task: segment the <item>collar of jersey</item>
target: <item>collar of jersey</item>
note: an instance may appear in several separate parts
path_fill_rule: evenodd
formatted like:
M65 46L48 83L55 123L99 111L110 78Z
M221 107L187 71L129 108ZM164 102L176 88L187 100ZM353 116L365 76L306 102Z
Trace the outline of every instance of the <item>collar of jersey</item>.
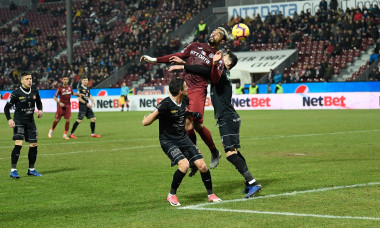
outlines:
M170 98L173 102L175 104L180 107L182 103L182 102L179 104L177 104L175 100L174 101L172 96L170 96Z
M21 85L20 88L25 94L30 94L31 92L31 88L30 86L30 91L28 92L25 91Z

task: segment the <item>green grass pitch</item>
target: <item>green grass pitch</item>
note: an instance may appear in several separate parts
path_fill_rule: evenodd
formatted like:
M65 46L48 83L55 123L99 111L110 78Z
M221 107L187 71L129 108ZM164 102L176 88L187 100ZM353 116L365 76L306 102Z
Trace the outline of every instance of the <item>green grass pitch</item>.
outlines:
M26 176L28 144L22 147L18 168L21 178L17 180L10 179L10 156L13 146L12 133L2 113L0 132L0 227L254 227L380 227L380 110L316 110L312 111L239 111L242 120L241 133L241 150L254 177L263 185L263 191L253 199L242 201L243 179L223 155L219 166L211 171L215 193L226 202L218 204L209 204L199 173L191 178L185 177L177 193L182 209L171 207L166 200L175 167L171 168L169 160L160 149L158 138L158 122L143 128L141 121L145 112L129 112L97 113L96 133L101 134L103 138L90 138L90 121L85 119L76 130L77 139L65 141L62 137L64 125L63 119L58 125L51 140L47 135L55 115L47 112L42 119L36 119L39 136L38 156L36 169L45 176L39 178ZM218 130L211 110L205 113L205 124L210 130L218 148L222 151ZM208 165L210 161L210 153L198 135L198 144ZM184 208L204 203L197 210ZM70 129L78 114L73 113ZM335 188L337 186L352 186Z

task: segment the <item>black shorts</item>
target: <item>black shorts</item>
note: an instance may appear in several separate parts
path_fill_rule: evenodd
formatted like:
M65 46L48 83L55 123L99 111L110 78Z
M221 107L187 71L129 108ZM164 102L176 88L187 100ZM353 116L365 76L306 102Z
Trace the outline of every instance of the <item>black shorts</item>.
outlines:
M202 159L203 157L196 145L191 141L189 137L186 136L184 139L178 141L170 140L160 140L161 147L165 153L169 158L171 161L171 166L173 166L177 165L179 161L185 158L189 161L190 164L199 159Z
M83 119L86 115L87 119L89 119L95 117L94 112L93 114L92 108L84 107L82 108L81 106L79 109L78 118L79 120L83 120Z
M128 100L128 95L123 95L120 97L124 97L125 102L129 101Z
M219 130L221 138L225 152L227 152L235 149L236 148L240 148L240 143L239 134L240 130L241 120L238 114L231 114L220 117L218 120Z
M24 138L26 142L33 143L37 143L38 134L37 133L37 129L35 123L33 118L33 120L29 122L25 122L21 121L15 119L14 122L15 122L15 126L13 130L14 131L13 140L24 140Z

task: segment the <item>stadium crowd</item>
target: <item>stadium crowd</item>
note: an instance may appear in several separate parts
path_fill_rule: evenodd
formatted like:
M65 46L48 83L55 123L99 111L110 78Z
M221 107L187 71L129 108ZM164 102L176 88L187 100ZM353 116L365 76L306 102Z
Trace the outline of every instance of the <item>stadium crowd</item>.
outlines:
M44 3L39 4L37 8L29 11L15 23L2 27L0 35L0 48L1 54L0 75L0 89L13 89L18 84L16 79L21 71L28 70L32 73L36 85L41 89L54 89L58 86L60 78L64 75L69 75L72 79L74 88L82 74L89 75L90 81L89 86L95 86L119 68L134 59L149 48L156 44L161 53L168 53L179 48L179 39L169 39L168 34L173 31L211 4L211 1L204 1L198 0L194 1L186 0L179 3L175 1L161 0L143 0L136 3L131 0L114 0L110 1L102 0L88 0L83 2L73 2L73 15L74 47L74 57L71 65L67 64L66 56L60 52L66 48L66 43L59 40L65 40L66 32L65 18L66 14L63 3L51 5ZM56 30L41 28L30 22L34 20L43 21L46 17L50 19L48 26ZM146 69L142 73L148 80L153 77L146 74ZM28 16L34 18L29 20Z
M51 5L41 2L36 9L28 10L24 16L20 16L15 22L3 26L0 31L0 89L13 89L18 84L17 79L19 72L27 70L31 71L36 85L41 89L56 89L60 78L64 75L68 75L73 79L72 83L75 88L81 75L88 74L90 81L88 86L95 86L108 77L122 66L134 60L151 47L156 46L153 56L161 56L179 51L182 46L179 38L169 39L169 34L211 4L213 1L189 0L179 2L166 0L142 0L135 4L132 0L89 0L73 3L74 58L71 65L67 64L66 55L60 52L66 49L66 29L65 20L66 14L63 2ZM377 26L380 21L380 9L376 4L369 7L342 10L332 3L328 8L322 0L319 9L314 16L308 11L294 14L293 17L284 17L281 12L269 15L263 20L259 14L244 18L231 18L226 26L230 31L235 23L247 23L251 33L246 41L230 40L221 48L234 51L253 51L262 45L273 44L275 48L299 48L299 44L308 39L312 41L324 41L324 55L328 57L321 62L315 63L296 64L281 74L283 83L296 82L306 80L322 78L326 81L330 81L335 71L335 65L327 60L331 57L341 56L344 50L362 49L363 39L371 38L376 41L380 38ZM145 85L157 79L164 78L168 73L163 67L159 67L152 75L146 65L132 64L127 73L139 75L138 79L145 79ZM198 33L194 41L207 42L208 34ZM45 20L50 19L48 24L35 24L36 20ZM304 53L300 53L300 63L305 57ZM379 41L374 52L379 53Z

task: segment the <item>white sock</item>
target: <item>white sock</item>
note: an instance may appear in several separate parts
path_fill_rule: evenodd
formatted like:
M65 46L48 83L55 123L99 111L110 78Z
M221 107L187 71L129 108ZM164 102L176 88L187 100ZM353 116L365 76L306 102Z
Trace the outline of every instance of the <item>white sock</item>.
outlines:
M256 182L256 180L254 179L250 181L249 180L248 184L252 184Z
M18 170L14 168L11 168L11 172L16 171Z
M36 169L32 168L29 168L29 171L34 171Z

